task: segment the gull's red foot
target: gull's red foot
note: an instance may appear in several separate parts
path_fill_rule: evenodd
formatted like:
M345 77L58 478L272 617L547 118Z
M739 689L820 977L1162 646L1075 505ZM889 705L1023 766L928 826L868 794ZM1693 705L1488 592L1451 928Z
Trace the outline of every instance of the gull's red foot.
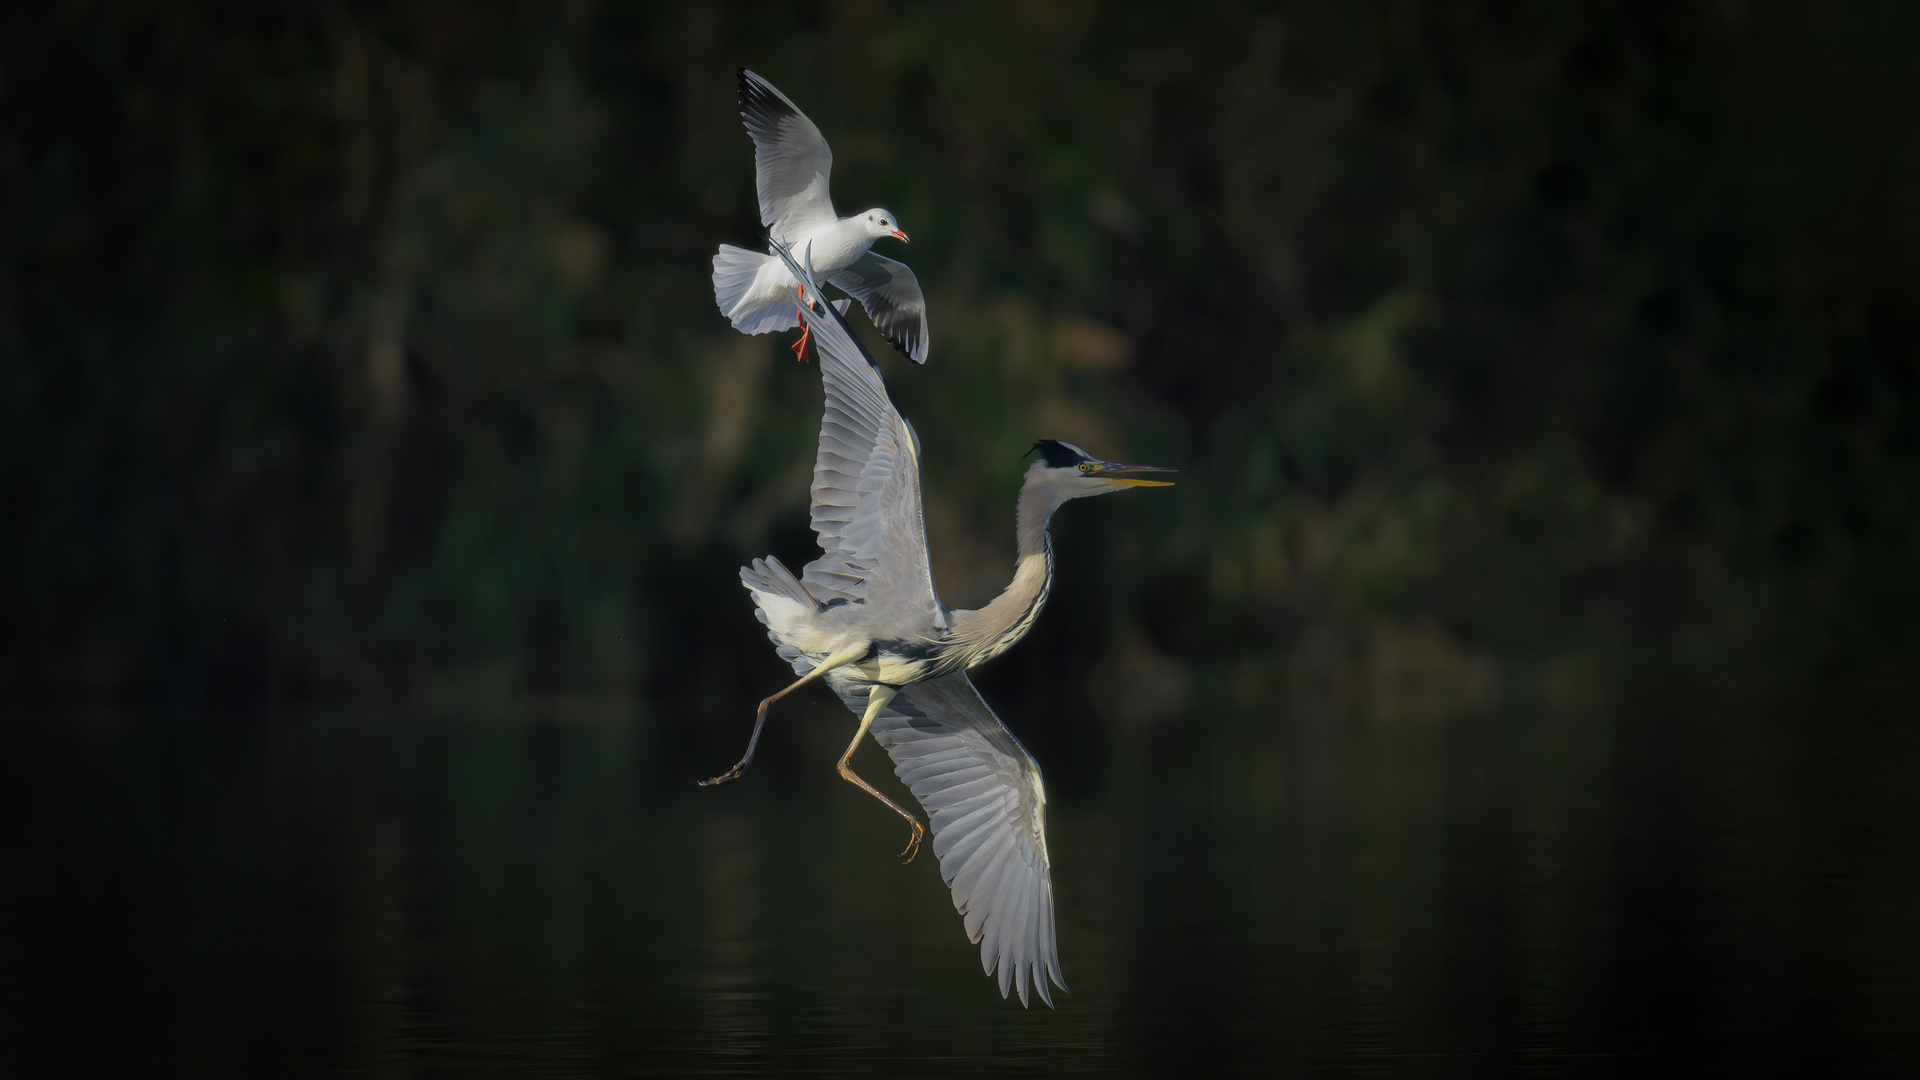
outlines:
M802 320L802 333L799 339L790 346L799 361L808 362L808 347L810 340L811 328ZM801 314L797 309L796 314Z

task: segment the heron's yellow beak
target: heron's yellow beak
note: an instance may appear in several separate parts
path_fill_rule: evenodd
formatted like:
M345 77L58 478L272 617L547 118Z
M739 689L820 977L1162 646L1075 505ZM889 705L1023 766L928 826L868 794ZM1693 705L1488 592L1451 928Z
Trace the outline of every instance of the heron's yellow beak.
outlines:
M1143 478L1135 474L1168 474L1178 471L1168 468L1149 466L1127 465L1115 463L1102 463L1101 467L1089 472L1088 476L1124 486L1153 487L1174 486L1173 481L1168 481Z

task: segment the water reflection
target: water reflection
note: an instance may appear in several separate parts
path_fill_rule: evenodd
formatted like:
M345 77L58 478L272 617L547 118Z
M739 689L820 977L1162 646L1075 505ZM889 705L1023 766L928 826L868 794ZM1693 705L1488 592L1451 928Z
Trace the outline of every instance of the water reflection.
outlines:
M831 773L847 718L826 704L797 714L748 782L717 793L692 784L731 745L632 705L502 708L487 715L335 706L243 716L209 710L18 710L0 721L0 766L12 867L0 887L7 925L0 1072L177 1071L610 1074L1147 1074L1174 1070L1615 1071L1679 1059L1771 1069L1914 1060L1916 817L1901 765L1916 749L1905 710L1888 701L1764 706L1718 697L1651 695L1602 707L1520 705L1450 718L1372 715L1308 701L1241 715L1189 715L1109 727L1098 741L1040 729L1035 754L1050 762L1065 996L1057 1012L1001 1002L967 943L931 861L897 866L897 822Z

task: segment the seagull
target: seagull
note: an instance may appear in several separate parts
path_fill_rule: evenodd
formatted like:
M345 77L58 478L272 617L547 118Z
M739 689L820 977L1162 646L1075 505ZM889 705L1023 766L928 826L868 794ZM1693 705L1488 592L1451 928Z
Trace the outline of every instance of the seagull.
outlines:
M826 399L812 488L812 518L823 552L797 576L773 556L755 560L740 573L778 654L800 678L761 703L745 755L729 772L702 782L707 787L737 779L750 763L769 709L777 699L822 678L861 723L837 766L840 774L907 820L913 832L904 854L911 861L927 831L916 816L853 772L850 759L870 731L928 816L934 853L970 940L980 945L983 969L1027 1005L1030 986L1051 1006L1048 979L1065 990L1059 965L1044 815L1046 793L1037 764L976 691L966 672L1006 651L1029 631L1050 593L1055 562L1047 523L1070 500L1133 488L1172 486L1157 476L1174 470L1105 462L1068 443L1041 439L1020 491L1016 521L1019 560L1013 580L1001 596L978 610L955 610L939 599L932 577L924 519L917 435L895 404L880 371L842 317L849 300L820 304L817 279L776 240L773 248L804 286L799 313L816 338Z
M827 189L833 156L818 128L782 93L759 75L743 68L738 72L742 117L755 145L757 187L762 220L771 240L797 251L810 251L819 278L857 299L889 342L917 363L924 363L929 345L925 297L910 267L870 251L875 240L886 237L909 242L895 215L879 206L845 218L837 216ZM714 258L712 277L718 309L741 331L750 335L784 331L802 324L796 304L800 284L778 258L723 244ZM813 332L804 325L801 337L792 347L798 359L806 360Z

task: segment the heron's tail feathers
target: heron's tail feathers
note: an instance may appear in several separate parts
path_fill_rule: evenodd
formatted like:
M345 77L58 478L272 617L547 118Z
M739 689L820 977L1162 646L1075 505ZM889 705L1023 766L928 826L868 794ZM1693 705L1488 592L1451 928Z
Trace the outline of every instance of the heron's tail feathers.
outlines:
M763 559L755 559L751 565L742 567L740 573L743 586L756 595L767 594L791 600L817 611L821 606L798 578L775 557L769 556Z
M721 313L729 318L736 329L750 335L781 331L797 327L790 278L785 289L773 287L774 281L761 282L764 269L768 278L786 278L785 268L768 255L722 244L713 259L713 281L716 303Z
M742 584L750 593L756 606L756 617L769 629L769 637L778 645L793 645L793 639L820 610L821 606L801 582L776 558L770 556L764 559L757 559L749 566L742 567L740 573Z

